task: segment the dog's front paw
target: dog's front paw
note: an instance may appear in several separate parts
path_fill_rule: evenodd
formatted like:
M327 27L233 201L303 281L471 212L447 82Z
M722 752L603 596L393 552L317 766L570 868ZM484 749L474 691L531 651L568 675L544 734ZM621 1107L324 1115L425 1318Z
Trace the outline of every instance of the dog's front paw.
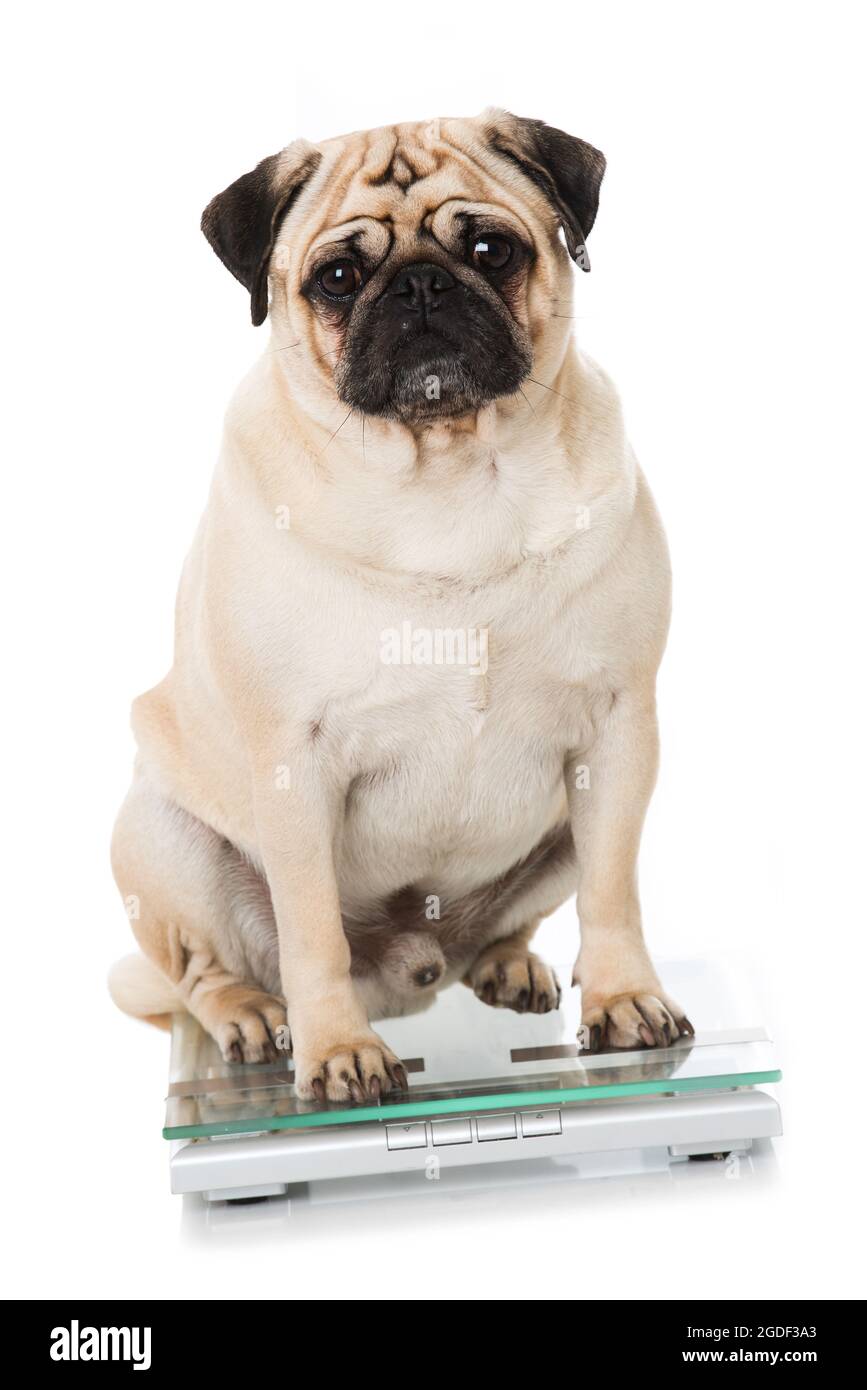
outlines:
M557 979L551 968L537 956L529 952L519 955L507 951L501 957L492 949L482 954L469 973L469 982L477 997L493 1007L506 1007L521 1013L529 1012L541 1014L559 1008L561 993Z
M394 1089L408 1089L407 1074L401 1062L374 1032L370 1031L358 1037L324 1048L315 1048L312 1053L295 1050L295 1088L299 1097L305 1100L362 1102L366 1100L378 1100L380 1096Z
M596 1052L606 1047L619 1049L667 1047L681 1036L694 1036L693 1026L678 1005L668 997L645 993L626 992L586 1006L582 1014L582 1031L583 1051Z

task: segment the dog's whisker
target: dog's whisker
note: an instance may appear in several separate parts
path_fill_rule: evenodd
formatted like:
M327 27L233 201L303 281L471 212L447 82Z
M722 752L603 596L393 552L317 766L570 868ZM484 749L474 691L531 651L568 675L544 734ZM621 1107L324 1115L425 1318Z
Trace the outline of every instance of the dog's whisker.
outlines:
M548 391L573 405L579 404L552 387L548 386L534 378L527 377L526 380Z
M300 339L293 343L287 344L272 350L268 355L273 355L297 348L303 345L303 340ZM319 354L324 357L329 357L339 355L342 349L333 349Z
M322 457L327 449L345 425L353 413L353 409L350 409L347 414L336 429L329 438L321 451L319 456Z
M518 387L519 391L524 400L534 415L536 414L535 410L526 394L521 386Z

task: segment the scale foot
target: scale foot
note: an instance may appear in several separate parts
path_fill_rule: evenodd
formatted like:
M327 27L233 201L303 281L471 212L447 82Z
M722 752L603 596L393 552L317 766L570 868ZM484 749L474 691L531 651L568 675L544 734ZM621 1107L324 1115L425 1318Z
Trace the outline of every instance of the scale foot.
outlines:
M752 1147L752 1139L728 1139L721 1141L707 1141L691 1144L684 1144L672 1145L668 1147L668 1152L671 1158L686 1158L697 1161L725 1160L733 1153L745 1153Z
M247 1205L264 1201L271 1197L278 1196L285 1196L288 1192L288 1185L284 1183L274 1183L265 1185L205 1190L203 1196L207 1202L224 1202L235 1205Z

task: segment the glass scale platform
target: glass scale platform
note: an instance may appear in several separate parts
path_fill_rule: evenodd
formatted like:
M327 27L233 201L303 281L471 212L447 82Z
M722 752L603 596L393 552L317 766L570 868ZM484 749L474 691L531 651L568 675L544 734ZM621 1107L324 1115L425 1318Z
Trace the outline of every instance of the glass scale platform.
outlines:
M289 1184L416 1169L429 1176L432 1167L488 1163L580 1153L618 1153L664 1147L672 1160L747 1149L753 1140L781 1133L778 1102L755 1088L781 1080L772 1042L728 969L693 961L660 966L668 990L686 1007L697 1033L666 1048L584 1054L576 1041L580 1019L580 990L565 988L560 1009L540 1016L485 1006L461 983L444 990L424 1012L375 1022L376 1029L405 1063L410 1088L362 1104L304 1102L295 1095L291 1058L256 1065L226 1064L210 1037L184 1012L173 1019L170 1079L164 1136L172 1142L171 1175L174 1192L202 1192L211 1200L241 1200L285 1193ZM563 985L570 971L557 969Z

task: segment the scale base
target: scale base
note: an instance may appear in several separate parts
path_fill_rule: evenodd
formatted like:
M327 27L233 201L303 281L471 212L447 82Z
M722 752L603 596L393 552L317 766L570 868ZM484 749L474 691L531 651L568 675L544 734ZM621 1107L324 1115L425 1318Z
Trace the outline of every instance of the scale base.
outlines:
M171 1149L171 1185L174 1193L201 1193L207 1201L241 1202L285 1194L291 1186L304 1183L337 1184L344 1180L403 1174L430 1181L468 1166L511 1164L541 1159L580 1159L579 1172L594 1177L652 1170L694 1157L747 1153L754 1140L774 1138L782 1133L779 1105L767 1092L748 1088L596 1101L538 1109L467 1112L443 1120L375 1121L317 1130L291 1130L175 1141Z

